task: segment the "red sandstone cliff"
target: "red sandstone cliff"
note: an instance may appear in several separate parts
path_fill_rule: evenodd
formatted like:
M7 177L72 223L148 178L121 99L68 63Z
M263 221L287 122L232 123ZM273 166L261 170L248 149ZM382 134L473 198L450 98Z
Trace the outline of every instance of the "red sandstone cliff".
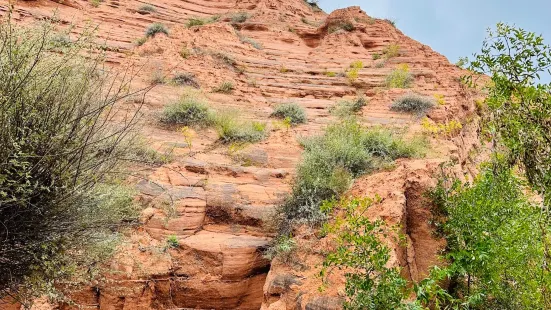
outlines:
M213 108L237 108L245 118L270 122L272 107L281 102L295 102L306 108L309 123L287 130L273 128L268 139L240 151L247 161L235 161L227 147L216 143L216 132L206 129L195 132L191 150L179 132L159 126L154 118L163 106L177 99L184 91L182 86L159 85L146 98L143 135L152 139L158 149L174 148L175 162L147 171L151 182L135 180L145 207L142 227L132 233L110 265L112 272L94 287L87 287L74 294L75 301L85 309L287 309L336 309L342 293L342 279L335 275L330 289L322 294L317 291L320 281L316 276L326 244L305 228L298 237L300 265L285 265L278 261L270 262L261 254L273 236L262 225L288 190L301 149L295 138L320 133L326 125L336 120L328 111L338 100L364 94L370 102L360 113L362 122L368 125L384 124L403 128L412 133L421 131L419 119L388 110L390 103L405 92L413 91L428 95L443 95L446 103L431 112L429 117L437 123L454 119L463 122L463 129L458 136L433 138L431 151L426 159L398 161L395 169L366 176L357 181L351 190L354 195L380 195L385 201L371 213L393 224L401 223L408 238L408 247L394 246L392 263L402 266L405 278L420 279L435 261L441 242L433 238L428 221L430 213L421 193L433 184L439 163L453 159L457 175L469 174L477 137L473 98L460 84L461 70L430 48L407 37L387 21L370 18L357 6L328 14L313 10L301 0L155 0L157 12L143 15L136 11L145 2L130 0L107 0L96 7L83 0L57 1L39 0L14 2L16 20L26 23L52 15L57 9L60 26L76 23L75 32L82 31L86 20L98 25L99 38L106 41L109 64L115 67L130 64L142 65L138 85L147 85L154 70L170 75L176 72L192 72ZM415 80L411 89L389 89L384 86L385 76L400 64L408 64ZM143 36L146 26L160 21L169 27L169 36L158 35L137 48L133 42ZM340 73L357 59L366 64L354 86L344 77L325 75L327 71ZM391 44L399 45L399 56L390 59L380 68L372 56ZM186 28L185 23L191 16L211 16L221 14L219 21L205 26ZM232 81L236 90L231 94L217 94L208 92L223 81ZM252 16L242 23L231 26L231 13L246 11ZM168 235L177 235L179 248L161 250ZM330 27L350 22L355 28L350 32L343 30L330 33ZM263 46L261 50L242 40L239 36L250 38ZM231 56L237 63L228 65L219 54ZM7 13L8 4L3 0L0 4L0 12ZM172 215L165 206L168 200L174 205ZM191 53L185 60L180 54L183 48Z

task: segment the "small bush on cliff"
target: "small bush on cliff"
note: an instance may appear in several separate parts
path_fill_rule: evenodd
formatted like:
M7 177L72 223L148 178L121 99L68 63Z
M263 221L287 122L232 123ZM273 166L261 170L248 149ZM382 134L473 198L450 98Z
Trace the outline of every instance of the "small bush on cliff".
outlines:
M234 111L219 111L214 114L213 118L213 122L219 136L220 141L224 143L241 142L257 142L263 140L267 135L265 123L245 121L239 119L238 114Z
M178 102L168 105L164 109L163 114L160 121L167 124L190 126L206 126L210 124L211 120L208 105L201 99L195 96L183 96Z
M360 111L363 107L367 105L367 101L364 96L360 96L352 100L344 100L340 101L334 106L330 108L330 112L335 115L341 117L347 117L352 116L356 113Z
M413 93L409 93L400 97L393 102L391 106L391 110L396 111L409 113L413 113L419 116L425 115L429 110L433 109L436 105L435 101L432 97L422 96L418 94Z
M361 126L353 119L348 119L340 123L329 126L322 136L307 138L302 141L304 151L301 161L298 165L296 177L292 189L291 195L282 206L282 211L285 216L285 224L289 225L295 222L304 222L316 225L325 219L325 215L320 211L319 207L322 201L340 196L349 186L355 177L373 171L390 163L395 159L403 157L423 156L424 143L416 138L407 143L397 134L387 129L381 128L365 128ZM282 227L283 231L289 227Z
M307 122L307 117L305 112L302 107L295 103L288 103L284 104L281 104L277 106L271 116L276 117L282 119L288 119L291 125L295 125Z
M190 18L186 23L186 27L190 28L196 26L202 26L208 24L213 23L219 20L220 16L219 15L215 15L215 16L204 18Z
M242 23L246 21L250 16L247 12L240 12L233 14L231 17L231 21L234 23Z
M146 37L154 37L156 34L163 33L166 35L170 34L169 33L168 30L164 24L160 23L153 23L147 28L146 33L145 32Z
M137 11L138 13L146 15L147 14L155 13L157 11L156 7L150 4L145 4L141 6L140 7Z
M219 86L215 87L212 91L214 92L227 94L231 93L234 89L234 86L232 82L228 81L223 81Z
M172 77L172 82L177 85L184 86L188 86L196 88L200 88L199 84L196 80L195 76L193 73L185 72L181 72L176 74L175 74L173 78Z
M406 64L402 64L388 75L386 79L386 83L387 87L394 88L408 88L413 81L413 77L409 71L409 66Z
M60 52L56 52L54 25L45 23L36 27L22 28L8 17L0 20L0 127L0 300L9 293L27 302L37 295L50 294L69 277L74 281L93 278L103 261L113 253L118 236L118 229L127 226L137 219L137 210L132 198L132 192L119 185L114 178L131 144L129 139L138 114L119 107L118 103L133 94L128 92L129 82L120 76L114 76L104 64L102 56L90 52L86 49L94 46L95 37L80 36ZM112 124L117 117L117 125Z

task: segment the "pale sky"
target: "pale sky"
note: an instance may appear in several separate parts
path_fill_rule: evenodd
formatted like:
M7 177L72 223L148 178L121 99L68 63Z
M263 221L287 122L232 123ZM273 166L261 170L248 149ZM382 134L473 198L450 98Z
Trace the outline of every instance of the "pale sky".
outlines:
M335 9L356 5L361 7L368 15L379 18L388 18L396 21L396 26L404 33L414 39L432 47L436 51L448 57L453 64L461 57L468 56L471 60L473 52L479 52L488 27L495 26L497 22L505 22L539 34L543 34L546 44L551 43L551 0L409 0L319 0L319 6L328 13Z

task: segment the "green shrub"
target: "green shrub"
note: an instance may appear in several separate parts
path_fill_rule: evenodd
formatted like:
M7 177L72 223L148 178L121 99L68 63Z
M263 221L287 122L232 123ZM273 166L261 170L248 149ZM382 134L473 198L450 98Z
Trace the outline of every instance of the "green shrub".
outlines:
M177 85L194 87L195 88L200 88L199 83L196 81L195 76L193 73L185 72L182 72L175 74L176 75L172 78L172 82Z
M276 117L282 119L288 119L291 124L295 125L305 123L307 122L307 117L305 112L302 107L295 103L284 103L286 104L281 104L277 106L271 116Z
M324 232L335 236L329 240L335 243L336 249L328 254L324 260L321 275L324 280L328 276L332 269L347 270L345 274L345 290L347 297L344 303L344 309L352 310L379 309L391 309L404 310L423 309L415 302L406 302L411 293L407 282L400 274L400 267L387 267L391 252L390 248L383 243L382 239L397 235L395 231L387 226L383 220L370 220L367 215L368 209L380 201L367 198L355 198L328 202L324 203L322 207L324 211L334 213L336 219L325 225ZM394 242L399 242L398 238L394 237Z
M471 309L546 309L545 292L551 278L541 264L545 256L544 252L547 242L541 232L541 210L526 194L525 181L518 178L504 162L496 161L485 165L473 184L462 184L459 180L441 178L437 187L428 194L436 206L434 210L438 230L447 240L447 249L443 256L450 262L440 273L446 276L433 279L437 283L443 283L439 280L451 279L449 286L454 290L446 290L446 286L438 287L437 294L422 294L424 304L463 305ZM442 291L448 296L447 300L441 301Z
M166 241L167 242L167 246L171 248L178 248L179 246L179 241L176 235L169 235Z
M436 103L433 97L422 96L418 94L413 93L409 93L400 97L393 102L391 106L391 110L396 111L402 112L413 113L419 116L423 116L430 110L436 106Z
M352 100L343 100L339 102L334 106L330 108L330 112L335 115L341 117L345 117L353 115L361 110L365 106L367 105L367 101L364 97L360 96Z
M154 37L156 34L163 33L166 35L170 34L169 33L167 28L166 27L166 26L161 23L153 23L148 27L146 31L145 36L149 38L150 37Z
M202 100L195 96L184 96L177 102L166 106L161 117L161 122L168 124L175 124L187 126L206 126L210 124L210 115L208 105Z
M387 129L379 128L365 128L350 119L328 127L322 136L307 138L302 141L304 152L301 160L297 167L297 174L293 185L291 194L282 206L282 211L285 216L284 225L290 225L294 222L304 222L312 224L320 223L325 219L325 215L321 213L319 207L322 201L333 198L338 198L349 186L355 177L373 171L398 158L405 157L422 156L423 143L418 140L410 142L406 142L398 135ZM290 227L281 227L285 231Z
M413 77L409 71L408 65L404 64L405 65L400 65L397 69L393 70L387 77L385 82L386 82L387 87L394 88L408 88L413 81Z
M234 90L234 86L232 82L228 81L225 81L220 84L220 85L213 89L213 92L229 94L230 93Z
M150 4L143 4L137 11L138 13L146 15L147 14L154 13L157 11L156 7Z
M236 23L242 23L244 22L250 17L248 13L246 12L240 12L233 14L231 17L231 22Z
M92 281L103 264L113 253L120 237L118 230L137 222L138 208L133 202L133 192L119 185L116 181L123 169L122 159L128 148L139 111L132 112L119 105L129 93L116 90L129 86L128 79L116 80L104 64L102 56L88 50L97 47L94 37L78 34L72 44L59 53L50 52L55 46L55 25L47 22L28 28L12 21L9 14L0 23L0 130L0 282L0 301L9 293L28 305L37 296L59 296L55 290L70 281L76 284L85 280ZM127 115L126 122L120 119L114 127L111 120L120 113Z
M186 23L186 27L189 28L196 26L202 26L204 25L213 23L219 20L220 16L218 15L216 15L211 17L205 18L190 18Z
M266 138L267 134L265 124L257 122L249 122L240 120L236 112L231 111L216 112L213 117L213 122L218 133L220 141L224 143L241 142L257 142Z
M374 53L372 56L373 61L374 60L377 60L381 58L381 55L378 53Z
M283 235L278 237L274 240L272 244L266 251L264 255L267 259L272 260L276 258L282 262L286 264L292 262L295 253L297 249L297 245L292 236L288 235Z

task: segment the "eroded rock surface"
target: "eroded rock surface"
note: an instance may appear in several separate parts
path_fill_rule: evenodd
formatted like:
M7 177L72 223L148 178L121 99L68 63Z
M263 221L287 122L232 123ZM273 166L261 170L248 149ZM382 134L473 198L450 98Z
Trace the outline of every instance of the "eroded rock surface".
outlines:
M301 151L297 138L321 133L325 126L337 120L329 111L337 101L363 95L370 101L359 113L360 121L368 126L385 125L402 128L409 134L421 131L419 118L389 110L389 104L410 90L429 96L440 95L445 102L427 116L435 122L462 121L463 129L458 136L433 138L431 151L426 159L399 160L394 169L363 177L354 184L351 193L358 196L380 195L385 201L369 215L382 218L391 224L401 224L408 239L407 247L393 245L392 264L402 266L404 278L419 280L426 274L443 242L434 238L428 220L431 214L422 192L433 185L439 164L452 159L458 176L473 174L472 152L477 146L477 130L473 99L459 81L462 71L430 48L407 37L387 21L370 18L357 6L327 14L313 10L301 0L231 0L155 1L156 13L139 14L140 1L105 0L97 8L85 0L62 1L37 0L14 3L14 17L23 24L51 16L56 9L59 28L75 23L72 36L82 31L87 20L98 25L99 39L105 41L107 61L112 67L139 66L136 87L149 85L153 71L170 77L179 72L193 73L213 109L237 109L243 119L266 122L271 133L266 140L236 151L217 142L217 134L211 129L196 130L190 142L177 130L160 126L156 118L161 109L184 93L184 87L168 84L156 86L145 99L143 135L151 139L155 149L172 149L175 162L147 170L143 178L132 179L144 206L141 227L132 233L110 265L111 272L98 284L72 293L77 306L61 305L61 309L76 309L78 305L88 309L130 310L139 309L339 309L343 299L343 277L336 273L331 279L331 287L323 294L318 291L320 280L317 276L327 243L308 230L296 235L299 242L298 264L290 265L265 259L263 253L274 234L267 230L274 209L288 192ZM287 129L278 125L270 116L274 105L292 101L305 108L309 123ZM389 89L385 87L385 77L400 64L407 64L415 79L411 89ZM144 35L145 28L153 22L161 22L169 27L169 36L159 34L137 47L133 42ZM207 17L221 15L218 22L198 27L185 28L186 21L193 16ZM357 59L365 64L352 84L343 73ZM235 89L232 94L217 94L209 91L225 81L233 82ZM231 14L246 11L251 16L244 22L231 25ZM399 45L399 55L385 60L384 49L393 44ZM344 23L352 24L350 31L334 29ZM6 14L9 5L0 2L0 13ZM168 237L177 239L178 245L167 244Z

